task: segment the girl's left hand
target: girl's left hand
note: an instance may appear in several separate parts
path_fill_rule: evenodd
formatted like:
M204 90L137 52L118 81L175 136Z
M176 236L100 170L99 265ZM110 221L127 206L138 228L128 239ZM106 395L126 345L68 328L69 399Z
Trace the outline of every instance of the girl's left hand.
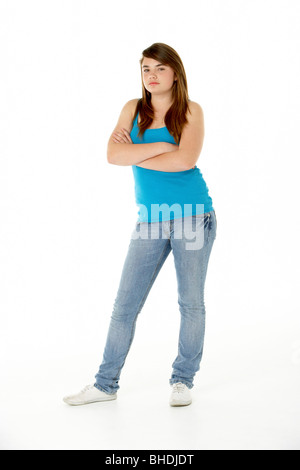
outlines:
M113 133L113 142L118 143L133 143L130 136L129 132L125 129L123 128Z

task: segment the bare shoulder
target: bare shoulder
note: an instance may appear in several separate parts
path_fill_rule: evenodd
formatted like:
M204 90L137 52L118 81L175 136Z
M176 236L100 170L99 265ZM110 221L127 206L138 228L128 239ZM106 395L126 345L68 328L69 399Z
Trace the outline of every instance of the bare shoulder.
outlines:
M203 110L200 104L194 101L189 101L188 103L190 111L190 113L188 113L188 117L189 121L192 120L203 120Z
M136 106L136 105L140 99L141 98L134 98L136 99L129 100L128 103L130 103L134 106Z
M139 100L140 99L132 99L128 101L127 102L124 107L124 109L130 113L133 118L136 108L137 104Z
M120 114L119 117L117 124L113 132L115 132L119 129L125 128L129 132L131 131L133 118L138 100L139 99L133 99L128 101L124 104Z

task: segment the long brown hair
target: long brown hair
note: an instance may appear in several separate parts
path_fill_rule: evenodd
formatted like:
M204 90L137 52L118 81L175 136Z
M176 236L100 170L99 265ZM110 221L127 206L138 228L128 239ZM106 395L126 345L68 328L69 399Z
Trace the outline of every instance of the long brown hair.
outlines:
M184 126L188 121L186 115L190 109L188 103L189 99L187 82L185 70L181 59L176 51L171 47L163 43L154 43L142 52L142 58L140 59L141 73L142 75L142 62L145 57L154 59L165 65L170 66L176 74L177 78L173 85L172 92L172 103L165 116L165 125L177 144L179 144L182 131ZM142 83L142 98L138 101L133 119L133 122L139 112L140 118L138 137L142 137L145 131L152 123L154 116L154 111L151 104L151 93L145 89Z

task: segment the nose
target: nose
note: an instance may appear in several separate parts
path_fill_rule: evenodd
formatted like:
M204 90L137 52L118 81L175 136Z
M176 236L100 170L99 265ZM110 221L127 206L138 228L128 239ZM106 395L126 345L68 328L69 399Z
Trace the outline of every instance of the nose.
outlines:
M151 79L154 78L156 79L156 75L153 71L151 75L150 73L149 79L150 77Z

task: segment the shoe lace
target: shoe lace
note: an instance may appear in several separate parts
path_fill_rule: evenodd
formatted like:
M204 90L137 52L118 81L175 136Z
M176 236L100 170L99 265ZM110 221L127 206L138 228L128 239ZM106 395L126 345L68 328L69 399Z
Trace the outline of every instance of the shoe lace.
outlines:
M180 382L178 383L173 384L173 391L179 393L183 393L185 388L185 384L184 384Z
M81 393L83 393L93 388L95 386L92 384L90 384L88 385L82 389Z

